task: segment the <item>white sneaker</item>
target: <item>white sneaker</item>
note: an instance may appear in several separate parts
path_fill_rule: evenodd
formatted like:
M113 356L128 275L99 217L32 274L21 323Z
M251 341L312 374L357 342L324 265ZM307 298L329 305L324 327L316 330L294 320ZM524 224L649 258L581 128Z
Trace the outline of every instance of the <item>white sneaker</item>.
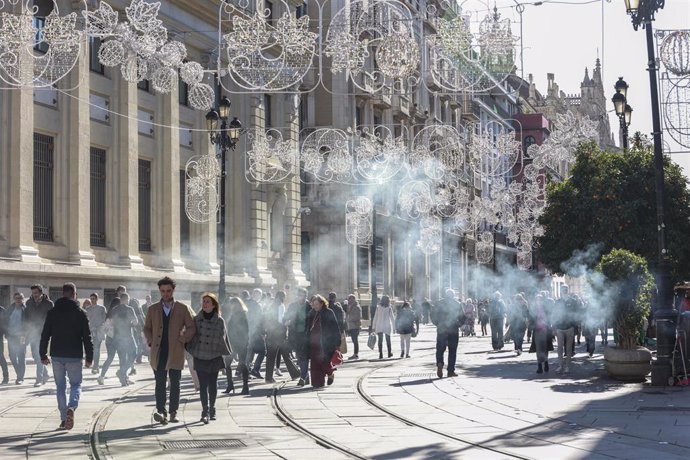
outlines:
M282 376L282 373L277 367L274 372L276 376Z
M104 378L103 376L99 376L97 379L98 384L100 385L104 385Z
M563 368L560 366L559 366L556 371L557 374L562 374L563 372Z

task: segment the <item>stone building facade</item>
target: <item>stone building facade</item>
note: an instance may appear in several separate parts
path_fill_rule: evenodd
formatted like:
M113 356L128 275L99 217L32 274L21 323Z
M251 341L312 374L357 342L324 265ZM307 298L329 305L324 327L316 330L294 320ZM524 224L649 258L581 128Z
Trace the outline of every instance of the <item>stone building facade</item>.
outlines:
M85 42L77 66L54 89L0 88L0 118L4 127L0 142L0 304L8 305L14 291L28 292L30 284L42 283L55 298L66 281L76 282L81 298L94 291L108 299L118 285L125 284L136 298L157 291L156 281L167 274L178 281L177 297L197 304L200 292L218 289L218 263L216 251L216 222L197 224L186 218L184 207L184 168L192 156L214 151L206 131L205 113L189 108L184 82L169 94L155 94L145 81L138 84L125 82L118 68L103 68L96 58L99 42ZM283 283L304 284L300 258L300 191L298 180L278 186L254 184L245 179L243 143L229 153L226 202L227 222L225 233L228 293L256 286L270 289ZM189 58L208 65L211 51L218 48L218 2L190 2L186 0L164 1L159 14L170 34L183 35ZM239 94L229 94L233 113L247 126L265 127L268 121L288 128L288 139L297 144L297 107L294 97ZM61 15L81 8L81 2L58 0ZM110 6L122 12L129 2L109 0ZM51 10L51 0L39 6Z

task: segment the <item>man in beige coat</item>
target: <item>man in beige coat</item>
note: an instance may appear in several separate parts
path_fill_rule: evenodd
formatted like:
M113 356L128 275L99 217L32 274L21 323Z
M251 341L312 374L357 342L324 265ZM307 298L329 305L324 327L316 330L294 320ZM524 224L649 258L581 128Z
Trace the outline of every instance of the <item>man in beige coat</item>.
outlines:
M145 320L144 334L150 349L150 363L154 371L155 379L156 412L153 419L163 424L168 424L168 413L165 408L167 379L170 378L170 389L169 412L171 422L178 422L177 413L179 406L181 372L184 366L185 358L185 343L190 342L196 332L193 312L188 306L180 302L175 301L173 297L176 284L170 277L163 277L158 283L161 300L149 307Z

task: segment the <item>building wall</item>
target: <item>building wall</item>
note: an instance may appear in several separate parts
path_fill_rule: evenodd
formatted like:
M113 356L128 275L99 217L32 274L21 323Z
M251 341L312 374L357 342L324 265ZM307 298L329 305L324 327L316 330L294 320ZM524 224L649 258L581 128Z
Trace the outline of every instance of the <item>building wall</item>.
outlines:
M215 151L205 131L205 114L179 103L177 88L165 96L141 89L121 77L119 68L106 68L102 74L89 68L89 49L86 42L76 69L53 90L0 88L0 119L5 127L0 142L0 291L12 293L17 290L27 293L30 285L37 282L54 289L69 281L76 282L81 298L94 291L102 295L120 284L126 284L134 296L141 298L156 288L156 281L166 275L178 281L178 298L190 300L193 293L218 290L218 268L215 219L206 224L189 223L189 246L181 247L181 222L187 218L181 208L181 173L190 157ZM226 204L226 252L228 293L257 286L272 290L279 283L306 284L300 265L300 203L298 179L277 187L250 183L244 175L244 141L229 153ZM217 48L217 6L214 2L169 1L163 2L159 16L171 34L182 30L190 59L208 63L210 51ZM53 210L53 241L41 242L33 240L34 183L34 132L54 138L52 202L39 205ZM90 149L94 146L105 150L106 233L104 248L90 245ZM151 161L151 251L139 249L139 160ZM242 120L245 127L264 126L264 109L261 98L242 94L231 94L232 114ZM273 119L287 130L288 138L297 143L297 110L294 97L273 96ZM269 225L273 208L276 221L282 222L280 245L271 251ZM60 13L67 14L78 2L60 2ZM109 1L114 8L124 8L127 2ZM10 302L0 297L0 304Z

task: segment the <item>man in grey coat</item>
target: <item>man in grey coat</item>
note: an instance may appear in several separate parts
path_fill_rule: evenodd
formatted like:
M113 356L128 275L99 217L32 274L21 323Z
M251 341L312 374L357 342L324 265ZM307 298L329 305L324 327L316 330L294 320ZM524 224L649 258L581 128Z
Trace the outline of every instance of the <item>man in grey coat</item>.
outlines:
M105 307L97 302L100 300L98 294L94 292L90 296L91 305L86 310L86 314L89 322L89 326L93 343L94 355L92 374L99 374L99 361L102 341L105 339L105 334L103 328L106 318L107 311Z

